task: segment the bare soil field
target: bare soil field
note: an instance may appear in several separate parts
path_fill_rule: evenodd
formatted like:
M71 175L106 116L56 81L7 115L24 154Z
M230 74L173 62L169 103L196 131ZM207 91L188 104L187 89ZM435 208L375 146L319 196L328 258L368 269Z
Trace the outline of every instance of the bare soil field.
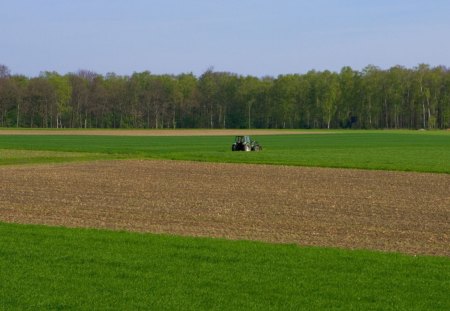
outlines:
M59 130L55 129L35 129L37 130L29 129L18 130L12 129L0 129L0 135L85 135L114 136L225 136L248 135L291 135L314 134L331 134L332 132L305 131L285 130L271 130L263 129L251 130L229 129L164 129L132 129L128 130L120 129L115 130L111 129L63 129Z
M450 175L396 172L255 165L202 163L175 161L126 160L122 161L101 161L87 163L0 167L0 221L20 223L102 228L172 234L257 240L281 243L393 251L406 253L450 256Z

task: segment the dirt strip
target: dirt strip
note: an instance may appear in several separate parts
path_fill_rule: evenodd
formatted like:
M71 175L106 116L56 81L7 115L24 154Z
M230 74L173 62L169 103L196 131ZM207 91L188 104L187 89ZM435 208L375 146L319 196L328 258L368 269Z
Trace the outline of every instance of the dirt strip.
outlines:
M203 236L258 240L273 242L404 252L409 254L450 255L450 175L395 172L251 165L199 163L194 162L126 160L68 164L0 168L0 221L8 222L103 228L196 236Z
M253 130L229 129L179 129L135 129L125 130L119 129L115 130L107 129L63 129L59 130L55 129L25 129L21 130L7 129L0 129L0 135L82 135L89 136L93 135L104 136L225 136L248 135L285 135L326 134L331 134L334 132L322 131L310 131L288 130L273 130L257 129Z

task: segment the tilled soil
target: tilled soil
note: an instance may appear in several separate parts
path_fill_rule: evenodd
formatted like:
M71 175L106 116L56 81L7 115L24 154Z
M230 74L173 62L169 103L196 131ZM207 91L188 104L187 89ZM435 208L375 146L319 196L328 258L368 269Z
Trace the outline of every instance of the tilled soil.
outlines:
M406 253L450 256L450 175L436 174L256 165L206 163L173 161L128 160L124 161L102 161L86 163L0 168L0 221L80 227L90 227L185 235L257 240L308 245L371 249Z

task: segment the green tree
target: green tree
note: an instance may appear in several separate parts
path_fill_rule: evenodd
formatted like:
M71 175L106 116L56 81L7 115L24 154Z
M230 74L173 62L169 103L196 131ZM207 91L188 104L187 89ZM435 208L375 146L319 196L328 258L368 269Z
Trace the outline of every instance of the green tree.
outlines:
M199 103L198 97L197 78L191 73L187 74L182 74L177 77L178 82L177 87L179 96L178 107L179 111L178 116L180 126L185 128L192 127L198 127L198 123L199 121L198 117Z
M7 119L8 111L13 107L15 107L17 98L16 94L17 94L16 86L14 84L9 78L0 78L0 127L4 127L7 126Z
M42 77L48 80L53 87L56 97L56 106L57 110L56 115L56 128L60 128L64 127L63 119L68 121L71 113L71 108L69 104L72 93L72 88L68 76L62 76L55 72L46 72L42 74Z
M362 120L362 127L367 128L381 128L380 114L381 116L382 94L382 87L383 73L380 68L370 65L363 69L362 76L362 81L361 81L363 97Z
M127 90L127 86L130 82L128 77L118 76L113 73L107 74L104 82L104 86L106 93L106 105L108 113L104 115L103 124L107 127L117 128L121 127L123 123L126 118L127 111L126 106Z
M324 89L323 100L322 98L323 106L323 110L326 123L327 129L330 129L332 120L337 110L337 105L340 95L340 90L338 77L336 74L325 72L324 74L324 78L326 85Z
M242 103L242 107L245 107L245 113L247 117L246 127L250 128L249 129L254 127L252 120L252 112L258 99L258 95L261 91L261 83L259 79L251 76L241 77L239 85L238 94L239 102ZM243 120L239 120L242 125ZM240 110L239 112L241 113L244 111Z
M362 97L361 88L361 83L360 78L361 74L354 70L350 67L343 67L339 75L339 86L341 95L338 102L337 107L337 116L340 127L347 128L357 126L359 126L358 121L358 115L360 115L363 109L362 106L363 101Z
M299 76L297 75L280 75L275 81L272 90L273 102L273 114L277 119L280 124L280 127L284 128L288 127L293 128L295 123L297 123L299 118L297 110L296 112L298 96Z
M31 79L28 85L26 96L26 101L30 119L30 127L39 126L45 128L52 127L56 119L56 94L55 90L48 80L42 77L40 77Z
M198 83L199 97L201 105L201 110L202 122L201 127L205 127L214 128L215 125L214 122L216 110L215 96L218 88L215 77L216 75L212 68L210 68L200 76Z

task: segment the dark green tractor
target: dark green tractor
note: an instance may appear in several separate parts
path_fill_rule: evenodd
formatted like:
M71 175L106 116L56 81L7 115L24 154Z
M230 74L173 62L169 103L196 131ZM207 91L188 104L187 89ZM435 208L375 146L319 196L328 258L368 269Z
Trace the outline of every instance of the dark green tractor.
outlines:
M262 150L262 146L256 141L252 140L250 136L235 136L235 141L232 145L232 151L260 151Z

